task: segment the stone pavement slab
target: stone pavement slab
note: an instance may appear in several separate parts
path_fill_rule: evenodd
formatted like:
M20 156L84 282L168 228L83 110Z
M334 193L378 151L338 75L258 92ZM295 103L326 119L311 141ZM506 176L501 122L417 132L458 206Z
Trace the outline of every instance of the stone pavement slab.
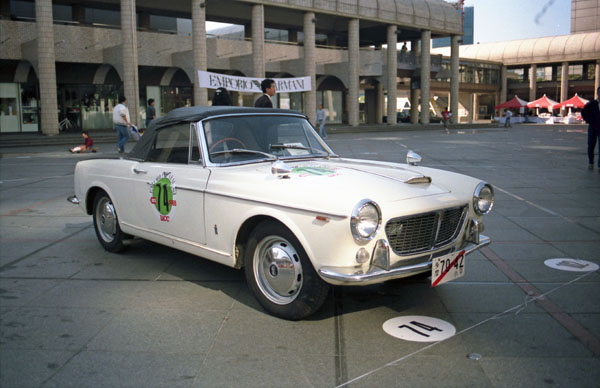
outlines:
M496 203L491 215L485 218L486 232L493 239L488 251L469 255L465 277L432 289L429 279L404 279L366 287L334 287L322 309L304 321L289 322L267 315L248 290L243 272L137 238L129 241L123 254L108 254L97 242L90 217L64 200L72 191L74 163L87 157L117 156L103 145L102 155L70 155L61 147L33 147L2 154L0 167L0 387L334 387L338 386L361 387L536 387L540 386L597 387L600 357L569 329L569 322L581 325L594 340L600 338L600 306L597 299L600 272L579 279L577 274L550 269L542 263L548 258L573 257L600 263L600 174L586 170L585 133L564 131L562 126L516 126L510 130L471 129L442 134L441 129L332 134L328 141L341 156L403 162L408 148L422 154L423 165L469 174L496 186ZM404 315L421 315L445 319L460 332L446 341L432 344L404 341L390 336L381 329L385 320ZM544 294L548 304L533 302L526 292L532 286ZM548 305L569 319L560 323L548 310ZM466 357L473 352L483 355L479 362Z

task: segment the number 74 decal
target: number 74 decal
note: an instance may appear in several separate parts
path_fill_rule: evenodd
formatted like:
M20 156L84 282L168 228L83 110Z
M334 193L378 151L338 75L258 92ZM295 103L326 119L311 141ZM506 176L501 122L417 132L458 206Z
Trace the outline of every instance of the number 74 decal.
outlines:
M158 213L161 221L170 222L174 212L174 207L177 207L176 195L177 191L173 174L170 172L162 172L154 181L149 182L151 195L150 202Z

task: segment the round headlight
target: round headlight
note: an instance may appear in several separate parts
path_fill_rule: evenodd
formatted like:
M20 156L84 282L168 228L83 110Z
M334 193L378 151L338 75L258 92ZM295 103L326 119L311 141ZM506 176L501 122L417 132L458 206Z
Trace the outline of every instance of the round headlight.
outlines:
M473 204L475 212L480 215L486 214L490 212L493 206L494 200L494 192L492 186L484 182L478 184L475 190L473 198Z
M353 210L351 218L351 231L354 238L360 241L367 241L372 239L378 231L381 224L381 213L377 204L370 200L365 199L358 203Z

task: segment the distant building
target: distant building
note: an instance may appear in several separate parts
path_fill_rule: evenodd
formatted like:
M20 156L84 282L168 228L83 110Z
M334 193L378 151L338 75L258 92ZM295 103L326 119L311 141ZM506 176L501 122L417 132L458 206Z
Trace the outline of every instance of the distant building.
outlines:
M461 44L473 44L474 40L474 7L464 7L464 19L463 30L464 34L461 40ZM432 39L432 48L445 47L449 47L451 42L450 36L445 38Z
M600 1L578 0L571 0L571 34L579 33L600 31Z

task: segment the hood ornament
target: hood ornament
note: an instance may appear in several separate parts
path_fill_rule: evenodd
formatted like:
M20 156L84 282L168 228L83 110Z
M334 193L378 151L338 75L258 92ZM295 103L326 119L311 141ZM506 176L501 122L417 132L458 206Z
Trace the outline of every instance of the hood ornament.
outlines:
M277 160L272 164L271 169L272 174L277 176L278 178L283 179L290 179L289 175L292 171L292 169L284 162L280 160Z

